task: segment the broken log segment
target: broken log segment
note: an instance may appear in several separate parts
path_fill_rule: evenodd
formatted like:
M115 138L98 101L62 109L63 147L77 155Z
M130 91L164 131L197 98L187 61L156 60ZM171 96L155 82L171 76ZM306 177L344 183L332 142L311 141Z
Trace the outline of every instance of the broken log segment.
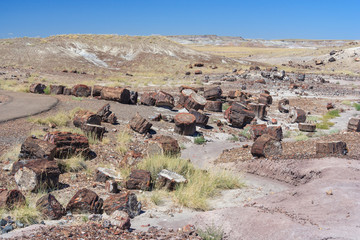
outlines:
M105 122L112 123L110 124L115 124L117 122L117 118L114 113L110 110L110 103L106 104L101 108L100 108L96 114L96 115L100 116L102 121Z
M267 134L264 134L258 138L257 139L252 146L251 150L251 154L254 156L259 157L267 157L265 158L281 155L282 153L282 147L281 142L277 140L271 136Z
M222 94L222 90L219 86L217 87L211 88L204 91L204 96L206 100L216 100L220 98Z
M183 176L174 172L170 171L166 169L163 169L158 175L157 184L158 182L159 187L165 187L167 190L174 191L177 185L182 183L186 183L188 181Z
M331 155L346 155L348 151L346 143L341 141L334 141L332 142L320 142L316 143L316 154L321 155L325 155L325 156L330 154Z
M207 101L205 105L205 108L203 108L207 111L216 112L222 112L222 102L220 101Z
M347 130L351 132L360 132L360 118L351 118L348 123Z
M255 118L255 114L251 111L239 107L237 107L242 105L237 104L233 104L230 109L227 118L228 122L232 124L233 127L243 128L244 127L248 124L250 124L253 119Z
M50 85L50 92L51 94L58 95L63 94L63 93L65 86L61 85Z
M74 86L71 88L71 94L77 97L89 97L91 94L91 87L88 86L83 84L79 84Z
M283 134L282 127L280 126L268 126L267 129L267 134L271 136L277 140L277 141L281 141L283 138Z
M129 176L129 178L126 182L126 188L129 189L135 189L148 191L151 190L151 183L152 185L151 178L151 174L149 171L136 169L134 170L132 170Z
M66 210L67 211L71 211L72 213L79 214L90 213L97 214L101 213L101 211L103 204L103 199L99 197L96 193L88 189L84 188L80 190L79 190L71 199L67 205Z
M156 101L156 92L146 92L142 94L140 98L140 104L148 106L154 106Z
M296 109L296 108L291 110L289 115L291 123L304 123L306 120L306 115L305 111L301 109Z
M19 206L23 206L26 204L26 200L24 195L18 190L14 190L0 189L0 208L3 209L12 209Z
M21 148L19 156L20 159L42 159L53 160L55 156L56 150L56 146L53 144L43 140L31 137L28 137L21 146Z
M177 134L192 136L196 131L196 117L193 115L189 113L180 113L176 115L174 119L175 125L174 132L179 133Z
M129 90L125 88L113 87L104 87L101 92L101 97L102 99L114 101L125 104L129 104L130 98L130 92Z
M164 107L172 109L174 106L174 97L170 94L163 91L159 91L156 95L156 99L155 106L160 107Z
M189 97L186 100L184 104L184 107L189 111L190 109L199 110L203 110L205 106L206 102L206 99L199 95L195 93L191 93Z
M298 126L299 130L305 132L315 132L316 128L316 124L304 123L299 123Z
M63 207L52 194L46 194L46 195L37 200L36 205L37 210L42 213L43 216L51 220L55 220L59 219L66 214L65 210Z
M266 109L267 105L266 104L258 103L249 103L248 106L249 106L249 110L253 111L256 117L260 119L264 119L267 115L267 113Z
M209 116L208 116L202 112L194 110L195 109L190 109L189 113L194 115L196 119L196 125L204 127L207 125L209 118Z
M130 217L133 218L136 216L140 215L141 211L141 202L138 202L135 194L128 191L129 192L121 192L117 194L110 195L104 202L104 206L103 207L104 211L107 215L111 215L116 211L123 211L127 212Z
M260 103L268 105L271 105L273 100L271 96L271 95L265 93L261 93L259 98L258 101Z
M180 94L179 100L178 103L179 105L184 106L185 103L187 99L191 94L195 93L196 92L192 89L183 89Z
M136 113L136 115L131 119L130 123L130 127L135 131L141 134L148 132L152 126L152 123L151 123L144 118L138 113Z
M287 99L281 99L278 103L278 110L282 113L289 113L289 100Z
M30 85L29 89L30 93L33 93L44 94L44 89L45 91L46 87L44 84L40 83L34 83Z
M101 117L98 115L92 112L84 110L79 110L81 111L76 112L73 119L73 123L75 127L81 128L86 124L101 125Z
M160 135L159 135L149 140L147 154L150 155L166 155L175 156L179 154L180 154L180 148L177 140L170 136Z

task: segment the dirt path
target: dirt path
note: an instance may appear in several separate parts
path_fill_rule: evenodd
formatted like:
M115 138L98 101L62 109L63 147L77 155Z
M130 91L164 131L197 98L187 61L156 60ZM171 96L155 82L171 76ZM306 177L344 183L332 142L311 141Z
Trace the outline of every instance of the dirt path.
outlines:
M21 118L31 116L43 112L47 111L54 107L58 103L58 99L51 97L42 95L26 93L4 91L0 90L0 95L7 96L9 100L0 105L0 123Z

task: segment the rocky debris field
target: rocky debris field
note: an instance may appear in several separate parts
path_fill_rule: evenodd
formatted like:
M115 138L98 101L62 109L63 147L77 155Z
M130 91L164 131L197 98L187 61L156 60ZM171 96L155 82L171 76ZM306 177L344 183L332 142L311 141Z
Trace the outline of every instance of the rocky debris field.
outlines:
M200 239L216 235L230 239L286 239L285 236L298 236L302 238L336 238L343 235L351 239L360 232L354 220L360 211L356 204L358 171L360 119L358 97L360 92L356 85L360 80L356 78L344 79L352 84L335 84L335 76L297 73L288 73L275 67L262 69L258 66L252 66L247 70L234 70L226 74L200 75L201 84L187 85L157 89L150 87L136 89L98 85L76 84L72 86L48 84L44 82L28 84L31 96L50 95L59 102L48 111L26 119L10 120L0 124L0 170L1 237L17 239L93 239L97 238L150 239ZM205 181L212 182L209 195L203 199L201 184ZM198 62L186 67L204 68L206 63ZM214 175L218 169L224 169L227 177ZM261 176L261 180L250 180L252 175ZM262 231L254 232L253 226L261 226ZM245 184L239 183L238 178L244 175ZM279 181L287 187L281 188L274 181ZM181 160L178 156L188 156L188 160ZM317 233L318 229L326 229L326 233ZM8 99L5 91L2 100ZM332 222L325 218L332 215ZM28 211L38 213L32 216ZM241 223L240 229L234 223Z

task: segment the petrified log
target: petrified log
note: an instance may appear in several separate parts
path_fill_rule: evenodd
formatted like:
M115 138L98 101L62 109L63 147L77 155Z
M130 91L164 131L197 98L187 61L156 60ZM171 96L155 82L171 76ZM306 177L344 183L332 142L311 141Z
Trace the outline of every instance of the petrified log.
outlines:
M96 85L94 85L92 89L92 95L93 97L97 97L101 96L102 88L103 90L104 86Z
M109 219L110 223L118 229L125 230L129 229L131 226L130 218L128 213L124 211L122 211L117 210L112 213L110 218Z
M260 119L264 119L265 118L267 114L266 107L267 105L266 104L258 103L259 104L255 103L249 103L248 106L249 106L249 110L253 111L256 117Z
M262 135L267 133L267 126L264 124L259 124L255 125L251 125L250 130L251 136L253 141L255 141L258 137L262 136Z
M84 124L81 128L87 135L93 138L101 140L103 139L103 136L106 131L105 127L103 126L91 124Z
M197 75L201 75L202 73L202 71L200 70L195 70L194 74Z
M118 173L111 169L106 168L98 167L95 172L94 179L94 181L101 182L105 182L108 180L121 180L121 176Z
M248 124L250 124L253 119L255 118L255 114L253 112L246 109L242 109L233 104L230 109L230 112L228 116L228 122L232 124L232 126L240 128L242 128Z
M118 185L116 181L112 180L107 180L105 183L105 189L107 193L118 193L121 191L118 189Z
M267 134L271 136L277 140L277 141L281 141L283 137L283 133L282 128L281 126L268 126L267 129Z
M207 101L205 105L205 110L215 112L222 112L222 102L220 101Z
M146 190L147 191L151 189L151 174L150 172L145 170L141 170L135 169L136 170L132 170L129 176L129 178L126 182L126 187L127 189L131 189Z
M265 79L259 79L254 82L256 83L263 84L267 84L266 83ZM270 73L269 76L270 78ZM267 76L267 75L266 74L266 76Z
M191 109L190 108L189 113L195 116L196 120L196 125L200 126L204 126L203 127L207 125L209 118L210 117L201 112L194 110L195 109Z
M154 92L146 92L142 94L140 98L140 103L147 106L154 106L156 101L156 93Z
M289 115L291 123L304 123L306 120L306 114L304 110L300 109L293 109L290 111L290 115Z
M254 156L261 157L266 157L266 158L274 156L281 155L282 153L282 147L281 142L275 139L271 136L267 134L264 134L258 138L257 139L252 146L251 150L251 154Z
M221 97L222 93L222 89L218 86L218 87L211 88L204 91L204 96L206 99L207 100L216 100Z
M58 95L63 94L63 93L65 86L61 85L50 85L50 93L53 94Z
M184 89L190 89L194 91L194 92L198 92L198 89L194 87L183 85L182 84L179 88L179 92L181 93Z
M203 67L205 65L202 63L194 63L194 66L197 67Z
M151 123L144 118L140 115L137 112L136 115L131 119L130 123L130 127L135 131L141 134L148 132L152 126L152 123Z
M75 114L73 119L73 123L75 127L81 128L84 126L82 125L88 124L101 125L101 120L102 120L100 116L94 113L93 112L80 110Z
M196 129L196 120L195 116L189 113L179 113L174 117L175 125L174 132L175 132L182 135L187 135L191 136L195 133Z
M125 192L121 193L112 195L105 200L103 208L106 214L110 215L116 211L117 210L124 211L128 213L131 218L136 217L134 216L140 215L141 211L141 203L137 201L137 196L133 193L128 192Z
M47 194L37 200L36 205L37 210L42 213L43 216L49 219L54 220L60 219L60 218L66 214L65 210L63 207L52 194Z
M360 132L360 118L351 118L348 123L347 130L348 128L348 131L356 132Z
M103 204L103 199L99 197L96 193L88 189L84 188L80 190L71 198L71 199L67 205L66 210L66 211L70 211L73 213L79 214L90 213L97 214L101 213L101 211Z
M234 99L242 96L245 94L241 91L239 90L231 90L232 91L229 91L228 96L230 99Z
M28 162L21 168L16 172L14 177L17 185L20 190L27 191L32 191L34 192L40 190L49 189L57 187L60 173L57 163L54 161L49 161L45 159L41 159L37 160Z
M159 185L159 187L165 187L166 189L171 191L175 189L177 185L182 183L186 183L188 181L183 176L174 172L170 171L166 169L164 169L158 174L158 178L157 181Z
M260 103L264 104L271 105L273 100L272 99L271 95L265 93L261 93L259 98L258 101Z
M63 91L63 95L71 95L71 88L67 88L65 87Z
M58 158L62 158L62 159L71 157L72 155L76 155L81 154L85 156L87 156L90 150L89 148L89 144L88 139L86 136L69 132L63 132L55 131L57 132L52 132L48 133L44 136L44 140L56 145L56 150L55 157Z
M32 93L34 93L43 94L45 89L46 89L46 86L44 84L40 83L34 83L30 85L29 91Z
M128 89L124 88L106 87L104 87L101 92L101 97L102 99L114 101L125 104L128 104L130 100L130 92Z
M156 100L155 105L158 107L164 107L172 109L174 106L174 97L170 94L163 91L159 91L156 95Z
M80 84L73 86L71 90L71 94L77 97L87 97L91 95L91 87L88 86L83 84Z
M304 123L299 123L298 126L299 130L305 132L315 132L316 128L316 124Z
M281 99L278 103L278 110L282 113L288 113L289 111L289 100L287 99Z
M12 209L15 207L19 206L23 206L26 204L26 200L24 195L18 190L14 190L0 189L0 208L3 209Z
M129 104L131 104L136 105L138 100L138 92L134 91L130 91L130 95Z
M181 92L180 97L178 103L179 105L184 106L185 103L189 96L193 93L194 93L196 92L192 89L186 89L188 88L184 89Z
M106 104L101 108L100 108L96 114L96 115L100 116L102 121L105 122L112 123L110 124L115 124L117 122L117 118L114 113L110 110L110 103Z
M199 110L203 110L205 106L206 102L206 99L199 95L195 93L191 93L189 97L186 100L184 104L184 107L189 111L190 109Z
M24 159L42 159L53 160L56 152L56 146L53 144L43 140L31 137L28 137L21 146L20 155L19 153L19 158Z
M341 141L335 141L333 142L320 142L316 143L316 154L324 155L335 154L346 155L347 153L348 152L346 143Z
M177 140L170 136L158 135L160 136L156 136L149 141L147 153L149 154L147 155L163 155L161 154L168 155L178 155L180 152L180 148Z

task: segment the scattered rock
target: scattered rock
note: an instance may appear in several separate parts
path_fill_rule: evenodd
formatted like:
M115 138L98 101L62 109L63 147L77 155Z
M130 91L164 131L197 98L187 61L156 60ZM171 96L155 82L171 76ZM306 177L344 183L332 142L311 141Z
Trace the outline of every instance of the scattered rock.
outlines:
M166 169L163 169L158 175L158 179L157 181L160 187L164 187L168 190L173 191L171 190L175 190L176 186L181 183L186 183L187 181L183 176L174 172L170 171Z
M161 154L177 156L180 152L180 148L177 140L170 136L161 135L157 135L153 139L149 141L148 148L148 152L147 150L148 155L163 155Z
M130 92L129 90L125 88L113 87L104 87L101 92L101 97L102 99L114 101L125 104L129 104L130 100Z
M126 188L128 189L132 189L147 190L145 191L151 190L151 176L150 172L145 170L141 170L135 169L136 170L132 170L129 176L129 178L126 182Z
M116 211L116 210L123 211L127 212L129 214L130 218L134 218L136 216L140 215L141 211L141 203L137 201L137 197L134 193L126 192L122 192L124 193L115 194L108 197L104 202L104 210L106 214L110 215Z
M21 146L21 148L19 156L20 159L42 159L53 160L56 152L56 146L53 144L43 140L32 137L28 137L23 143Z
M91 87L88 86L83 84L80 84L73 86L71 90L71 94L77 97L87 97L91 95Z
M278 156L282 154L282 147L281 142L277 140L271 136L267 134L264 134L258 138L257 139L252 146L251 150L251 154L254 156L259 157L264 157L268 158L269 157Z
M316 154L323 155L334 155L332 154L338 155L336 154L342 155L346 155L347 153L348 152L346 143L341 141L335 141L333 142L317 142L316 145Z
M348 123L347 130L350 132L360 132L360 118L351 118Z
M66 214L65 210L63 207L52 194L47 194L37 200L36 204L36 208L41 212L43 216L52 220L56 220L59 219Z
M179 113L174 117L175 125L174 132L178 133L178 134L191 136L195 133L196 129L196 117L193 115L189 113Z
M120 180L122 179L120 174L111 169L100 167L98 167L95 172L94 179L94 181L99 182L104 182L104 183L108 180Z
M130 127L135 131L141 134L148 132L152 126L153 125L149 122L138 113L136 113L136 115L131 119L130 123Z
M305 132L315 132L316 128L316 124L304 123L299 123L298 126L299 130Z
M24 195L18 190L14 190L0 189L0 208L3 209L12 209L17 206L22 206L26 204L26 200ZM5 220L5 225L3 220L2 218L0 226L4 226L6 225L6 221Z
M34 83L30 85L29 91L32 93L44 94L44 89L45 91L46 87L44 84L40 83Z
M80 190L79 190L71 199L67 205L66 210L66 211L70 211L73 213L79 214L90 213L96 214L101 213L101 211L103 204L103 199L102 199L94 192L88 189L84 188Z

